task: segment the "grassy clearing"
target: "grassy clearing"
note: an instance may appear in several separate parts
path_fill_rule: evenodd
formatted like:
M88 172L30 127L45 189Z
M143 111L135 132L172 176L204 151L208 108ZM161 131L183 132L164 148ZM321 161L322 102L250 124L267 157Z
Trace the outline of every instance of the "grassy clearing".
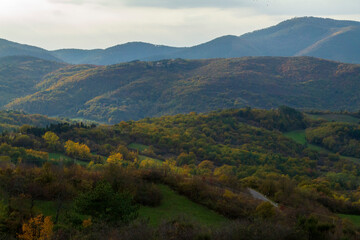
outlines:
M82 165L83 166L87 166L88 164L88 162L83 161L75 159L72 158L60 153L49 153L49 160L56 161L71 161L75 163L76 164Z
M306 137L305 130L295 130L297 131L293 131L285 133L283 134L287 137L290 138L296 142L303 145L307 144L308 148L315 150L320 152L331 153L330 151L326 149L316 145L307 143Z
M321 119L328 121L342 122L351 123L356 123L356 124L360 122L360 119L359 119L355 117L343 114L305 114L312 119L318 120Z
M34 202L34 210L35 214L42 214L45 216L51 216L52 220L55 220L56 216L57 203L54 201L42 201L38 200ZM64 202L62 206L60 211L59 218L59 223L63 222L65 219L64 213L71 210L73 202ZM89 218L89 216L79 214L80 215L76 215L79 216L81 220L84 220Z
M304 145L306 142L305 130L296 130L298 131L293 131L284 133L285 136L292 139L293 140L298 143Z
M162 192L163 196L163 200L160 206L156 207L150 207L142 206L139 213L140 217L149 218L150 224L154 226L158 225L163 221L167 219L171 219L181 215L185 215L194 220L204 225L209 226L218 226L228 221L225 217L203 206L193 202L187 198L178 194L167 186L165 185L158 185Z
M137 150L140 152L143 151L150 148L149 147L149 146L141 144L136 143L132 143L128 145L129 150L130 149Z
M329 151L329 150L319 146L312 144L306 142L306 137L305 130L295 130L297 131L293 131L285 133L284 132L284 136L290 138L300 144L305 145L307 143L307 146L309 148L316 151L329 154L336 154L333 152ZM360 163L360 159L352 157L340 155L340 158L352 161L356 163Z
M354 215L342 214L338 214L338 216L344 219L348 219L350 221L355 225L360 227L360 215Z

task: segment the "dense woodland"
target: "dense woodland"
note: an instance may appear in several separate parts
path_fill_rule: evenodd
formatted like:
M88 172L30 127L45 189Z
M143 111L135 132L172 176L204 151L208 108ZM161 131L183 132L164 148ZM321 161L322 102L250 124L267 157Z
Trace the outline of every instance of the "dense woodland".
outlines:
M359 227L340 217L336 214L360 214L360 167L359 163L342 158L335 154L313 150L284 136L284 132L306 129L309 142L316 131L330 124L323 120L312 120L302 113L288 107L282 107L276 110L242 109L226 110L204 114L193 113L123 122L110 126L62 123L48 125L44 128L24 126L13 132L4 132L0 138L0 237L4 239L117 239L355 239L359 238ZM225 217L229 221L214 228L192 220L187 216L173 216L156 225L149 224L149 219L140 216L139 211L144 205L154 209L161 204L164 198L160 185L168 186L179 194ZM249 193L249 187L264 194L278 205L273 205L269 202L256 199ZM50 158L54 153L65 157L56 159Z
M185 60L181 59L162 60L153 62L137 61L107 66L75 65L66 65L48 61L18 57L0 59L0 67L2 62L11 66L3 69L5 75L17 80L8 82L9 78L0 79L0 85L7 85L10 90L0 97L0 107L45 115L89 119L114 124L123 121L193 112L206 112L228 108L253 107L270 109L285 105L301 109L346 110L358 111L360 91L359 84L360 66L306 57L251 57L228 59ZM10 96L11 91L17 92Z

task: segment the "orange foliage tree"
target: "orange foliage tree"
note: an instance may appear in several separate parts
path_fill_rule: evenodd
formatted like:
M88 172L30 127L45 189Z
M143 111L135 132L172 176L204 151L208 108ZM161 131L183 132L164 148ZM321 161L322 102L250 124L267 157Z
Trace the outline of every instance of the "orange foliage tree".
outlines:
M53 228L54 224L49 216L45 217L42 215L38 215L37 217L31 218L28 222L23 224L22 227L22 231L23 233L18 235L18 238L22 240L49 240L52 238L53 232Z

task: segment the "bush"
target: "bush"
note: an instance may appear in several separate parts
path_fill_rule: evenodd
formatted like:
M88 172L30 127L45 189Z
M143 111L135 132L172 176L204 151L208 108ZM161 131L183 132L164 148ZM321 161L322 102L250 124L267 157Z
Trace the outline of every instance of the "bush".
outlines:
M155 184L144 183L140 185L139 185L136 191L135 200L138 203L143 205L155 207L160 205L163 198L161 191Z

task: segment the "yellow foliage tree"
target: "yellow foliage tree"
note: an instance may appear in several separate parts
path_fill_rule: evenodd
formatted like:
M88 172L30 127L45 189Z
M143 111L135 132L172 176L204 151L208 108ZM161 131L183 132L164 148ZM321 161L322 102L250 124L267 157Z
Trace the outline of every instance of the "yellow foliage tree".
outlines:
M49 216L45 217L42 215L38 215L37 217L33 218L31 218L28 222L23 224L22 227L22 231L23 233L18 235L18 238L22 240L49 240L52 238L53 232L53 228L54 224Z
M59 143L59 137L54 133L50 131L49 131L45 133L42 137L48 145L48 146L54 150L56 150L58 145L59 145L60 141Z
M49 153L46 152L38 151L31 149L26 149L26 153L35 157L47 160L49 159Z
M121 164L121 163L124 159L122 154L120 153L115 153L111 155L110 155L107 160L107 163L116 164Z
M90 157L90 149L87 145L74 142L70 140L68 140L65 144L64 146L66 151L66 154L73 157L82 159L86 159Z

